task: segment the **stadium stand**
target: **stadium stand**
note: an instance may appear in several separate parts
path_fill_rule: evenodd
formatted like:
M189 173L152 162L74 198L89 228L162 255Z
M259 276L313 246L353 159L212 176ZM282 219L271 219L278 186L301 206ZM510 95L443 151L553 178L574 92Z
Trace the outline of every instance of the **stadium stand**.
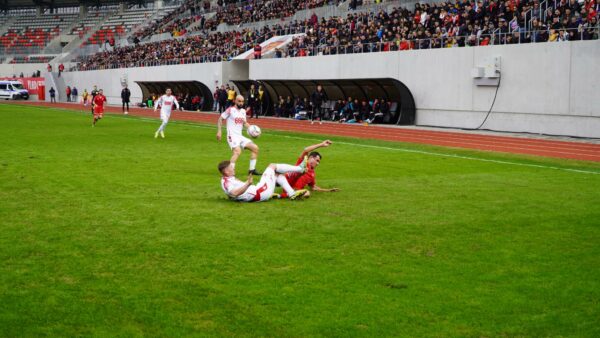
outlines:
M414 49L444 48L487 45L598 39L598 3L593 0L587 0L582 7L575 0L559 2L555 10L534 14L529 21L526 15L539 7L538 2L531 0L518 2L499 2L491 1L485 4L468 2L421 4L416 3L414 10L398 7L388 11L382 9L377 12L349 12L346 17L317 18L315 14L311 18L301 21L293 21L284 25L265 26L259 29L245 29L214 33L205 29L197 36L121 48L111 52L80 59L80 70L90 69L221 61L230 59L275 35L304 34L293 39L286 49L277 51L274 57L296 57L322 55L394 51ZM532 30L525 30L531 20ZM323 3L314 1L315 6Z
M191 24L196 21L200 20L202 14L205 14L209 12L211 8L211 2L207 0L186 0L182 5L176 8L169 13L153 21L142 30L137 33L136 36L141 39L147 38L154 34L168 33L172 33L172 36L177 36L185 34L184 30Z
M138 29L142 26L146 26L151 18L155 17L159 20L164 16L168 15L169 12L179 8L179 6L167 6L158 10L150 6L149 8L130 8L122 12L113 13L110 17L103 22L102 26L89 37L83 44L101 44L107 41L111 42L111 45L114 45L115 40L124 38L133 31Z
M224 4L218 8L215 20L219 23L224 23L228 25L239 25L245 23L287 18L293 15L298 11L305 9L311 9L342 2L338 0L310 0L306 1L296 0L268 0L266 1L248 1L250 2Z
M0 37L0 51L5 54L21 55L26 54L32 54L41 52L52 39L60 35L66 29L74 23L79 14L45 14L37 16L34 12L27 15L21 15L6 28L7 32Z

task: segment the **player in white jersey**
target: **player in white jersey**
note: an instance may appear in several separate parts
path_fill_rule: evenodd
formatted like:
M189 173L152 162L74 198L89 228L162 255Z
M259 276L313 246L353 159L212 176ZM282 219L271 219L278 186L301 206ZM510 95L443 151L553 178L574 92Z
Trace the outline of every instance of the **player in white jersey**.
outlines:
M216 137L220 141L222 137L221 131L223 120L226 120L227 134L227 141L233 153L230 161L233 167L234 167L243 149L247 149L251 151L249 169L249 173L255 175L260 175L262 174L256 171L256 165L259 149L257 145L251 140L243 136L242 132L244 127L248 129L249 125L246 120L246 110L243 108L244 104L244 96L238 95L235 100L235 105L231 106L220 115L217 125L218 129Z
M156 102L154 106L154 112L156 112L159 105L161 106L160 116L162 123L158 129L155 133L155 137L156 139L160 133L161 138L165 138L164 131L165 128L168 123L174 104L178 110L179 108L179 104L176 98L172 94L172 90L169 88L166 89L166 94L160 97Z
M222 174L221 183L222 188L225 193L230 199L243 202L254 202L267 201L273 197L276 185L280 185L286 192L291 200L298 199L308 195L307 189L294 190L289 184L285 176L286 173L302 173L305 171L306 163L298 166L294 166L287 164L270 164L264 172L259 183L253 186L253 175L249 174L246 182L242 182L235 177L235 171L234 167L230 161L223 161L218 166L218 171Z

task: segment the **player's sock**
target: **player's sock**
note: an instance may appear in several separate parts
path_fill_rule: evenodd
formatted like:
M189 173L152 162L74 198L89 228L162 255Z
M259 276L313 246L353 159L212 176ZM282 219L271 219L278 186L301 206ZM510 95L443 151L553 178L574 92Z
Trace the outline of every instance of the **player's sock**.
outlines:
M300 166L294 166L287 164L276 164L276 169L275 171L280 174L284 174L289 172L302 173L304 172L304 168L303 168Z
M162 123L157 131L160 132L162 132L165 128L168 122L165 121L163 122Z
M277 184L280 186L281 186L288 196L292 196L295 192L296 191L292 188L287 180L284 175L278 175L276 179Z
M252 171L256 169L256 165L257 161L256 159L250 159L249 170Z

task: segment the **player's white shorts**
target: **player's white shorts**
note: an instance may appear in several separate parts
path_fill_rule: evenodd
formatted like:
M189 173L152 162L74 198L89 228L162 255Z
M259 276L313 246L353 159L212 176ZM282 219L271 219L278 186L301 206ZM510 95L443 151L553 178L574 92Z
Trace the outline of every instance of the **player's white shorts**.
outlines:
M277 176L275 172L272 168L267 168L263 173L260 180L258 184L255 185L256 189L253 193L255 194L254 201L266 201L270 199L274 192L276 187L276 178Z
M242 150L243 149L249 144L253 142L253 141L243 136L232 136L228 135L227 138L228 143L231 149L233 149L239 146Z
M170 118L170 113L162 112L161 110L160 117L163 122L168 122Z

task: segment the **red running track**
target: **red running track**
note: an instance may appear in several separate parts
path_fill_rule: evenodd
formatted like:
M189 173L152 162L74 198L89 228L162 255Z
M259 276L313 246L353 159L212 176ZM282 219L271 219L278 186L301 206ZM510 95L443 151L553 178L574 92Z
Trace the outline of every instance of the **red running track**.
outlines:
M367 126L359 125L332 123L327 123L311 125L309 121L299 121L286 119L262 118L255 123L262 128L307 133L321 134L391 141L405 142L450 147L509 153L523 154L558 158L600 162L600 144L528 138L524 137L503 136L445 131L438 131L402 128L394 128L371 125ZM175 120L211 123L216 123L217 117L215 113L182 112L176 110L170 117ZM89 106L85 108L80 104L35 102L25 102L25 104L70 109L90 110ZM158 113L154 113L152 109L133 108L129 110L129 115L159 118ZM121 107L110 106L105 110L112 113L121 113Z

